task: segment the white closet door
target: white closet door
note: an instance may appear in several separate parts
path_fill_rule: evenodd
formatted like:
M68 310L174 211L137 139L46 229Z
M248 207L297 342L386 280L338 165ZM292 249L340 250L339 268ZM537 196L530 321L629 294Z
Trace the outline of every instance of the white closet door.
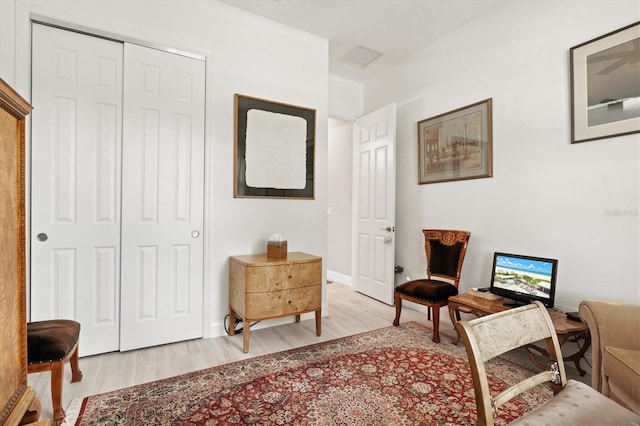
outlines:
M202 337L203 241L202 235L203 221L205 62L198 60L125 43L124 123L122 214L121 305L121 351L193 338Z
M84 356L119 349L119 305L120 207L122 88L122 44L34 23L33 27L32 88L33 97L31 175L31 321L65 317L81 321L80 353Z
M82 356L178 341L202 336L202 312L204 141L204 62L198 60L137 46L124 44L41 25L33 24L33 103L38 112L32 114L31 267L31 320L70 318L82 323L80 351Z

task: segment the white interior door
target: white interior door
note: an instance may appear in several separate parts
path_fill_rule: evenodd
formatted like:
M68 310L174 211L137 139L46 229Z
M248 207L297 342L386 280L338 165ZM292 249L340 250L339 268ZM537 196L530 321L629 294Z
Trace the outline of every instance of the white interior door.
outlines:
M121 351L193 338L202 337L203 245L204 123L205 65L203 61L126 43L125 50L124 146L123 151L121 315L122 320Z
M392 104L357 119L354 128L354 213L357 222L354 227L353 286L357 291L388 304L393 304L394 283L395 221L395 157L396 105Z
M75 319L82 323L80 353L87 355L117 350L119 346L119 295L120 211L122 86L122 44L34 23L33 27L32 86L33 97L31 174L31 321L55 318Z

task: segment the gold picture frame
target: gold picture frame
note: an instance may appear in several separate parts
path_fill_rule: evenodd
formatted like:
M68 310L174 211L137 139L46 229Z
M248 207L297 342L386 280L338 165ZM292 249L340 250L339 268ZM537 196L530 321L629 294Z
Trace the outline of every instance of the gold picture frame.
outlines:
M571 101L571 142L576 143L640 132L640 21L573 47L570 50Z
M418 183L423 184L491 177L493 172L492 167L492 97L479 102L423 120L418 122Z

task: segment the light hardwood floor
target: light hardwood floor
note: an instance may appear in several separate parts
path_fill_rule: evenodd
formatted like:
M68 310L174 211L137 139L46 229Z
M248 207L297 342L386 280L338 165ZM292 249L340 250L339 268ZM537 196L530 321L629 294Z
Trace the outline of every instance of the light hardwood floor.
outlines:
M251 331L250 351L247 355L242 352L242 335L220 337L194 340L127 352L117 352L80 358L80 368L83 373L82 382L70 383L71 375L69 365L65 366L65 381L63 387L63 407L67 407L72 400L173 376L234 361L317 343L384 327L391 326L395 315L395 308L372 299L354 291L348 286L340 283L327 284L328 315L322 318L322 334L319 338L315 332L315 323L314 319ZM49 383L49 372L28 375L29 385L35 389L42 405L41 417L52 417ZM441 312L441 338L448 341L455 334L446 306ZM424 312L403 308L401 322L416 321L422 323L429 323ZM583 360L582 365L589 373L581 378L572 363L566 364L567 374L571 377L590 384L590 370ZM518 363L532 366L525 352L509 354Z

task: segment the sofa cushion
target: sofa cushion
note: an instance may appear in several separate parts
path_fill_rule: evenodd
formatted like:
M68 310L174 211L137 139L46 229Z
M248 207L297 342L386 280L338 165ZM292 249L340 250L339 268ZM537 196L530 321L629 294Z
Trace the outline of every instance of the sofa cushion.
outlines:
M608 380L610 388L613 394L614 389L619 390L633 401L640 401L640 351L610 347L606 347L603 355L602 370L605 380ZM617 399L612 393L611 397ZM625 401L618 401L624 403Z

